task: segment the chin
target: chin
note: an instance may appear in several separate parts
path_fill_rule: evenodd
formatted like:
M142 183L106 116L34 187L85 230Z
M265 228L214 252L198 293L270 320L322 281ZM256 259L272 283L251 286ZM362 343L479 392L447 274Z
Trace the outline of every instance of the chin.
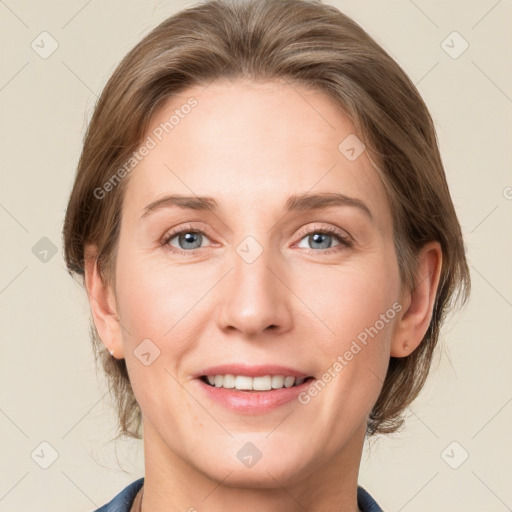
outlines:
M226 456L226 452L212 453L207 457L207 461L203 458L195 462L197 469L210 479L221 482L228 487L236 487L260 489L267 488L279 488L283 486L291 485L305 478L314 469L307 470L304 451L288 452L284 455L276 455L267 445L267 449L256 462L247 460L245 464L238 459L244 458L243 445L241 450L238 446L234 456Z

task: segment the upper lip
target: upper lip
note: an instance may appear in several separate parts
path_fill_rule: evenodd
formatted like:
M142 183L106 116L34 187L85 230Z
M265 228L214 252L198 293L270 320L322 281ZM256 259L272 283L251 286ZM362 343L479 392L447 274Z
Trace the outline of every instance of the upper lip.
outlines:
M240 376L245 376L254 377L271 375L290 376L298 378L305 378L311 376L311 375L295 369L278 365L249 365L241 363L235 364L226 364L213 366L205 368L195 375L196 378L203 376L225 375L230 374Z

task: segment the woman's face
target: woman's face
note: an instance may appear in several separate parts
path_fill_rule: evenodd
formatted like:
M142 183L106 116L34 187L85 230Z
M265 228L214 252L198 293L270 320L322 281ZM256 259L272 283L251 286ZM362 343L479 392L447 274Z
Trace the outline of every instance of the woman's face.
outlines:
M143 413L146 451L167 461L177 461L218 481L229 475L230 483L264 486L296 482L343 460L359 460L368 415L380 392L390 356L390 346L400 309L400 279L393 242L392 217L384 190L350 121L327 95L283 82L258 83L215 81L205 88L194 87L167 101L152 120L138 166L132 170L123 206L116 272L116 307L123 329L115 355L125 357L133 389ZM259 380L226 378L225 385L282 386L282 377L310 377L298 387L244 392L209 386L200 376L209 375L270 376ZM321 199L340 194L339 200L320 206ZM187 196L186 200L164 201L167 196ZM236 364L238 368L213 368Z

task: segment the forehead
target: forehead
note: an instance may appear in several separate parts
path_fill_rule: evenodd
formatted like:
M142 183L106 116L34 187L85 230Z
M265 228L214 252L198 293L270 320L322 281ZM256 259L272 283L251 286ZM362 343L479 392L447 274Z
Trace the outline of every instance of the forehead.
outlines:
M290 194L338 192L365 200L384 221L390 219L386 197L380 180L364 150L357 159L350 158L363 147L356 135L354 126L342 109L331 97L321 91L281 81L253 83L237 81L219 80L205 86L194 86L167 100L152 118L144 140L152 147L133 170L125 199L126 208L140 214L146 205L168 193L216 197L220 205L241 211L256 207L282 207Z

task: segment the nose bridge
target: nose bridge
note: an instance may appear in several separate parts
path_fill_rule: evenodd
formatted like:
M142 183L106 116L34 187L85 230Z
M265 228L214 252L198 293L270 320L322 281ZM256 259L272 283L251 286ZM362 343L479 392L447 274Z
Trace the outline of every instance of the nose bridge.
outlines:
M255 335L271 326L275 329L287 328L290 318L286 288L276 274L281 274L279 262L274 253L267 243L260 243L255 236L246 236L233 250L233 269L230 273L228 290L220 317L223 328L235 328L247 335Z

